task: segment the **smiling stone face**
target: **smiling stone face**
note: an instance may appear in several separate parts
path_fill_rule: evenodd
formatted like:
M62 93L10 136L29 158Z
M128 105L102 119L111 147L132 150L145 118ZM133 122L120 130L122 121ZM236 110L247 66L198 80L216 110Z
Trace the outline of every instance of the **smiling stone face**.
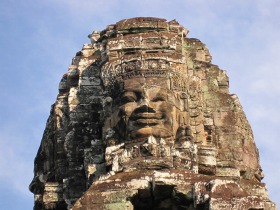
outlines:
M176 104L174 93L170 89L170 83L168 79L164 78L135 78L124 81L124 89L121 94L120 101L120 105L119 116L125 120L126 128L128 134L130 134L130 139L144 138L149 136L153 136L157 138L168 138L174 136L174 125L176 128L176 124L174 118L174 114L178 108L174 105Z
M34 210L49 209L162 209L176 209L180 208L193 209L265 209L276 210L275 205L269 201L264 184L260 182L263 176L258 154L251 129L237 97L228 90L228 78L225 71L211 63L211 56L206 46L197 39L185 37L188 31L174 20L167 22L164 18L139 17L120 21L100 32L93 32L90 36L91 44L85 44L73 59L68 71L63 77L59 86L59 94L56 102L52 107L42 141L35 160L34 177L29 187L35 196Z

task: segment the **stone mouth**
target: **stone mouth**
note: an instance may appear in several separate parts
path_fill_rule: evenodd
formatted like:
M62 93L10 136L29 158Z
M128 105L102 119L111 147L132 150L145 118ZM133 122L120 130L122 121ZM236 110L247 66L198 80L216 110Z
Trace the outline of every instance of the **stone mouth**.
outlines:
M139 125L144 127L149 126L154 126L159 124L159 120L155 119L139 119L133 122L135 122L135 125Z
M131 116L130 120L134 122L135 125L144 126L154 126L159 124L162 119L162 114L158 113L152 113L146 112L144 113L138 113Z
M135 115L131 116L131 120L147 119L154 119L158 120L162 119L162 115L161 113L157 113L143 112L145 113L141 113L133 114Z

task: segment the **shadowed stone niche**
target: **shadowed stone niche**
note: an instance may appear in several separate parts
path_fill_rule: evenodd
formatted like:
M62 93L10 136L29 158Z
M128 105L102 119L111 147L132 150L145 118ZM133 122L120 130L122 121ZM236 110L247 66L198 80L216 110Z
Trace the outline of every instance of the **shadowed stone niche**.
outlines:
M275 204L269 200L265 184L261 182L263 175L259 162L259 156L251 129L236 95L229 93L229 80L225 71L211 63L211 56L206 46L197 39L187 37L188 31L177 22L158 18L142 17L122 20L100 32L96 31L89 35L91 43L85 44L72 60L67 73L63 76L59 85L59 93L56 101L52 108L35 161L34 176L29 188L34 194L35 210L47 209L58 210L68 209L77 210L93 209L130 210L222 210L226 209L239 210L259 209L276 210Z

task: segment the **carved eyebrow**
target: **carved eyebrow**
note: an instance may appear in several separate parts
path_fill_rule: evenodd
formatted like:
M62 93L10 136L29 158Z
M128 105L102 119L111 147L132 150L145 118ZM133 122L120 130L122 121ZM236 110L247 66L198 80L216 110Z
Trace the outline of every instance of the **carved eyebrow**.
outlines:
M130 96L131 97L135 97L136 99L137 95L135 91L133 91L127 90L129 91L124 91L121 95L121 97L126 97Z
M129 87L125 87L123 91L124 92L142 92L142 89L140 87L136 87L130 86Z
M142 89L130 88L132 89L128 89L124 90L121 94L121 98L123 96L132 95L134 94L136 98L138 98L142 96L143 92L143 91Z
M121 98L121 104L123 104L136 101L137 99L137 94L133 91L124 91L121 95L120 100Z
M167 100L167 93L165 92L159 92L155 94L154 94L152 98L152 101L163 101Z

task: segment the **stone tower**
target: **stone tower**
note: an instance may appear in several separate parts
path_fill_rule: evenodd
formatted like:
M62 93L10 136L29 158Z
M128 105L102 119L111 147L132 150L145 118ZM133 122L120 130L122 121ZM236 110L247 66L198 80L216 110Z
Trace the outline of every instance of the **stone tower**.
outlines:
M272 210L276 209L275 204L269 200L265 184L261 182L263 175L259 162L259 156L251 129L236 95L229 93L229 80L226 72L211 63L211 56L207 48L200 40L187 37L188 31L174 20L169 22L159 18L142 17L122 20L100 32L95 31L89 35L91 43L85 44L73 59L67 73L63 76L59 85L59 93L56 101L52 108L35 162L34 177L29 187L35 196L34 210L49 209L55 210L74 209L82 209L167 210L222 210L226 209L241 210L257 209Z

